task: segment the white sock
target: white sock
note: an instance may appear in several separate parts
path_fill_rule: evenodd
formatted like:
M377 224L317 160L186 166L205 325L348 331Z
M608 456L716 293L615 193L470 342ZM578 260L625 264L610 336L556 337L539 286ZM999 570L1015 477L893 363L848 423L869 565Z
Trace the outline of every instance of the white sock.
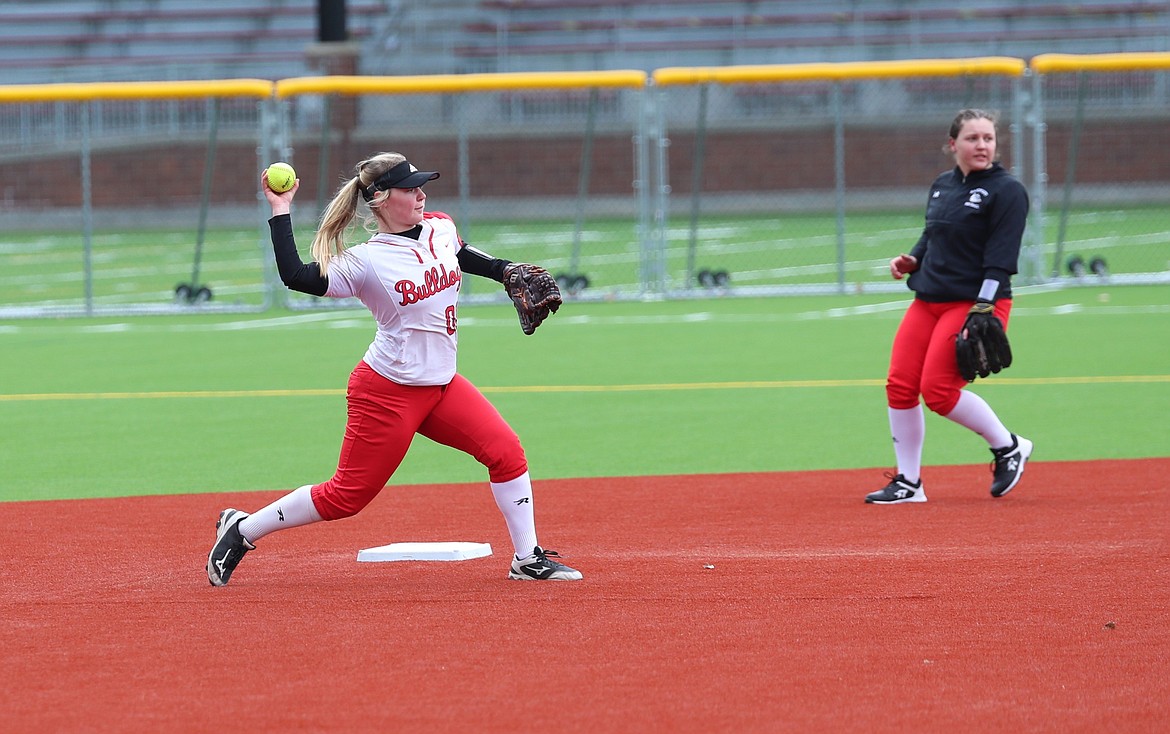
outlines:
M529 473L527 472L508 482L490 484L495 501L505 520L517 557L523 558L528 556L538 544L534 518L533 498Z
M313 485L304 485L269 505L253 513L239 523L239 531L249 542L254 543L266 535L276 531L323 521L311 499L311 490Z
M986 401L977 395L967 390L962 390L955 408L945 417L969 429L982 436L993 449L1012 445L1012 436Z
M925 420L923 408L920 404L913 408L907 409L888 408L889 421L898 471L910 483L920 483L921 462L925 436Z

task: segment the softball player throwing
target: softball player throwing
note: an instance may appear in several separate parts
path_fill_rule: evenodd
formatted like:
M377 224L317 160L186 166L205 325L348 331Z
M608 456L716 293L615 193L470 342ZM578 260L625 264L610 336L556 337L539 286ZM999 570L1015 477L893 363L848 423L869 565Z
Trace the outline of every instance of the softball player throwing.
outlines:
M373 342L348 378L347 420L336 472L327 482L303 486L252 514L231 508L221 511L216 526L216 539L207 559L207 576L214 587L226 585L243 556L269 533L322 521L338 520L356 514L380 492L400 464L416 433L468 453L486 467L496 504L503 515L515 550L508 577L523 580L580 580L583 574L557 561L557 554L539 546L534 520L533 494L525 455L517 435L475 386L456 372L457 302L462 277L468 273L502 282L522 266L478 252L460 240L453 221L443 213L426 213L423 185L440 173L418 170L399 153L380 153L356 165L355 176L342 186L325 211L312 246L313 262L302 263L294 240L290 209L300 181L284 193L273 192L262 174L261 189L272 207L271 236L280 277L288 288L317 296L360 299L376 320L377 330ZM378 230L365 244L347 247L344 233L356 214L359 198L369 204L368 228Z
M1015 488L1033 451L1033 442L1009 432L986 401L964 387L974 378L963 358L975 351L984 364L977 375L987 376L987 355L995 372L1011 363L1005 332L1012 305L1011 276L1018 272L1018 259L1029 206L1027 190L996 161L996 120L990 112L968 108L957 115L951 126L946 150L954 157L955 168L938 176L930 188L923 233L910 252L893 258L888 266L895 280L909 275L909 286L916 294L899 327L893 343L886 390L897 471L887 486L866 496L866 503L883 504L927 502L920 471L926 428L921 400L933 411L985 438L993 455L991 495L998 498ZM985 331L998 335L990 344L970 346L969 333Z

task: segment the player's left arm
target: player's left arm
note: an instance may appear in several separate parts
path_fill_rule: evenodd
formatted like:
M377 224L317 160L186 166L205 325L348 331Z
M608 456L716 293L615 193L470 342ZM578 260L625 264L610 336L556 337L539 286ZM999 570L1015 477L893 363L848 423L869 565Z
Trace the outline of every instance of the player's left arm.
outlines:
M531 336L540 324L559 309L562 300L559 288L554 278L544 268L526 263L517 263L507 260L493 257L459 239L460 248L456 255L462 272L488 278L504 284L505 291L516 309L523 332Z
M1017 273L1020 254L1030 206L1027 191L1021 183L1013 179L1009 179L1008 183L997 191L993 200L988 219L988 236L983 255L983 263L986 278L1003 274L1010 276Z
M1006 291L1012 275L1018 272L1018 261L1029 205L1026 189L1014 179L1010 185L1001 190L991 211L989 237L984 250L984 272L980 291L956 340L956 357L960 373L969 381L1000 371L1012 365L1013 357L1005 326L994 313L996 300Z
M462 272L488 278L500 283L504 282L504 272L511 261L494 257L460 240L461 247L457 253L457 258Z
M1029 201L1026 189L1017 180L1009 179L1009 183L998 191L989 212L988 237L983 254L983 278L976 302L994 304L1009 288L1011 276L1017 273L1020 253L1029 209Z

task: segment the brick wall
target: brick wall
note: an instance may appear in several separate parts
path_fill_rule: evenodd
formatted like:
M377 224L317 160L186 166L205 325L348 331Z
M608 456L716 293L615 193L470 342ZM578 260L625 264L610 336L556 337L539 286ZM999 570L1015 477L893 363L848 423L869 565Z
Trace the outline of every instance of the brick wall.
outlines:
M702 191L711 193L828 190L833 186L834 157L832 131L811 130L784 133L764 132L712 135L707 138ZM202 142L128 150L94 151L92 161L94 207L184 207L199 203L205 153ZM571 197L577 195L580 139L543 138L537 143L524 139L473 140L470 145L470 190L472 197ZM846 184L857 188L924 187L951 162L940 150L945 140L939 130L846 130ZM1076 172L1078 183L1127 185L1166 182L1170 175L1170 148L1157 144L1164 126L1153 121L1115 126L1104 123L1088 124L1082 133ZM77 153L48 158L0 162L0 208L11 210L81 206ZM211 202L245 205L255 201L258 182L255 144L221 143L215 160ZM629 134L595 139L590 191L597 195L620 196L631 192L635 173ZM413 141L402 152L418 165L443 172L443 177L428 185L428 193L445 197L458 195L457 150L454 140ZM669 169L674 192L690 192L695 141L690 135L672 136ZM379 151L366 143L336 144L329 152L333 188L352 173L351 164ZM316 141L305 140L293 159L302 180L301 201L316 200L319 162ZM1068 124L1051 124L1048 133L1048 180L1063 181L1070 130ZM1011 140L1002 136L1000 154L1010 165Z

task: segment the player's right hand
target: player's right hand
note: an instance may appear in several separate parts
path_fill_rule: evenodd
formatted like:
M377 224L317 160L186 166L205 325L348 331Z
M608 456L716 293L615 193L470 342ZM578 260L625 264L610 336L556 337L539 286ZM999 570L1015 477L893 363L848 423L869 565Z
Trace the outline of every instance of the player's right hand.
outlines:
M916 258L907 254L902 254L890 260L890 268L891 274L894 279L901 279L906 275L917 270L918 266L918 262Z
M291 204L300 184L300 180L298 177L291 188L285 192L279 193L273 191L268 184L267 175L267 169L261 175L261 190L273 210L273 216L289 213Z

